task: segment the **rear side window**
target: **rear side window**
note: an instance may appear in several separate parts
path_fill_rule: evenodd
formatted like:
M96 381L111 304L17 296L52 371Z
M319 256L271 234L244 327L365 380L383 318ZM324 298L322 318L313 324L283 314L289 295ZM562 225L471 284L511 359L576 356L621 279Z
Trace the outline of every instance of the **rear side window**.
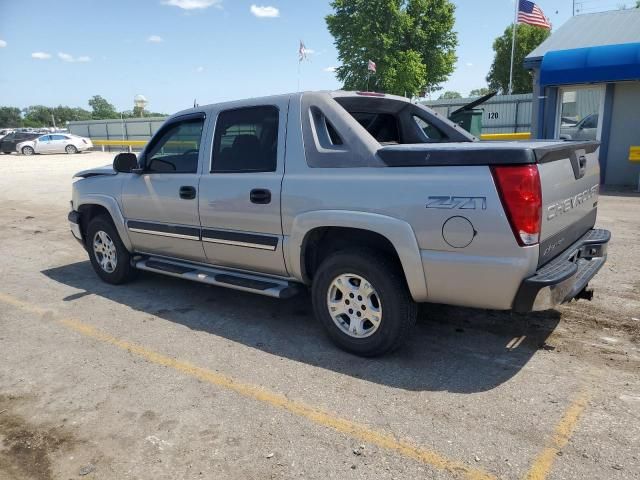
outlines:
M146 154L146 171L153 173L196 173L197 169L199 152L204 122L204 118L196 118L173 123L164 129L153 139L153 143Z
M216 124L211 172L227 173L232 172L271 172L276 170L277 162L278 125L279 110L273 106L258 106L224 111L219 114Z

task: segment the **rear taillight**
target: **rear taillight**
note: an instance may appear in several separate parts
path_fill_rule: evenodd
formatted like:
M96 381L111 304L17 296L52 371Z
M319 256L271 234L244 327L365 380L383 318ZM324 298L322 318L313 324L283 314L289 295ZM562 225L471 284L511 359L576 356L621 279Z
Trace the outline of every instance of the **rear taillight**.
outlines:
M539 242L540 237L541 221L542 199L540 179L537 165L520 165L516 166L494 166L490 168L500 197L511 227L520 246L534 245Z

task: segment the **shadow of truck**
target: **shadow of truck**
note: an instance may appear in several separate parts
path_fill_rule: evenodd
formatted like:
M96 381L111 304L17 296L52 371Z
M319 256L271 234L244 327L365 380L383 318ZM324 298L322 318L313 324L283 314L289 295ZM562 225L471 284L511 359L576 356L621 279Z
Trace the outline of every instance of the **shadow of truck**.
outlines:
M310 296L305 293L286 301L142 272L137 281L126 285L115 286L104 283L95 275L89 262L84 261L43 271L44 275L55 281L82 290L63 299L71 303L87 295L96 295L145 313L282 357L390 387L414 391L444 391L467 393L487 391L505 382L518 373L545 341L559 322L560 314L554 310L522 316L511 313L426 304L422 305L417 325L409 341L396 352L379 358L361 358L340 350L329 341L319 323L313 319ZM525 336L519 343L515 338Z

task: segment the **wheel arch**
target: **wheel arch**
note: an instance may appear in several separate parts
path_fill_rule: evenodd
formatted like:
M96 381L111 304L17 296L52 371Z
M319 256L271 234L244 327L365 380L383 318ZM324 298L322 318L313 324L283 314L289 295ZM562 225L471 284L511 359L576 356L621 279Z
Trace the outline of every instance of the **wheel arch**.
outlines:
M422 265L420 252L414 232L409 224L401 220L375 213L334 210L307 212L296 217L293 222L289 239L287 264L291 275L307 284L311 283L313 272L308 270L319 263L310 257L318 254L315 246L324 235L348 235L348 239L340 239L339 248L362 245L388 251L399 261L413 299L419 302L427 300L427 283Z
M133 252L132 244L125 226L125 220L115 199L111 197L103 195L91 195L83 198L81 202L76 208L81 216L81 231L84 239L86 236L87 227L92 218L101 214L105 214L109 216L114 224L122 242L129 252Z

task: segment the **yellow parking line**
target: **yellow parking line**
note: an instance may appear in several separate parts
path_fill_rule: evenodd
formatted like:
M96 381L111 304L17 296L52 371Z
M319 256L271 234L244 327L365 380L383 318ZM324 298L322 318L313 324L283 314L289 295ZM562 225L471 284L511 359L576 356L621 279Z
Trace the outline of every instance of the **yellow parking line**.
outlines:
M553 434L547 445L536 458L525 477L526 480L542 480L546 479L551 470L554 461L557 457L558 452L566 446L583 412L587 405L589 397L586 393L582 393L575 399L565 412L559 423L557 424Z
M196 366L188 362L172 358L139 345L114 337L78 320L69 317L55 320L60 324L86 337L114 346L138 356L153 364L165 366L197 379L235 392L241 395L285 410L319 425L385 449L390 450L439 470L446 471L456 476L473 480L495 480L496 477L477 468L470 467L464 463L449 459L434 451L413 444L406 440L398 439L391 434L377 431L365 425L348 420L297 401L291 400L280 394L270 391L259 386L237 381L229 376ZM46 314L47 310L6 294L0 293L0 301L29 312L41 315Z

